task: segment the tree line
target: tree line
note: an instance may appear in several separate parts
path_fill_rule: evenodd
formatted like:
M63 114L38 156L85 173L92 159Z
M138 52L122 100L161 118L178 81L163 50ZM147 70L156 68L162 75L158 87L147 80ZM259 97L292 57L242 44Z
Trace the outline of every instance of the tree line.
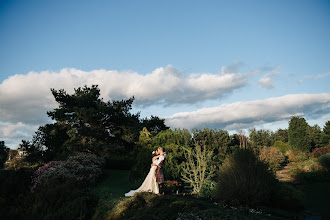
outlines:
M303 117L291 117L288 129L279 129L274 132L262 129L258 130L254 128L249 130L249 137L242 133L230 135L227 130L205 128L201 130L197 129L190 131L186 129L170 129L165 125L165 121L156 116L148 118L141 118L139 113L131 113L134 97L124 100L105 102L100 96L100 90L96 84L90 87L85 86L75 89L73 94L69 94L62 89L58 90L50 89L59 107L46 113L54 122L40 126L30 141L23 140L19 147L25 149L28 154L27 160L31 162L41 161L45 162L58 159L63 159L78 152L86 152L95 154L109 160L116 158L131 156L133 164L139 163L132 155L140 154L141 158L143 149L150 150L158 145L173 152L174 157L172 163L177 166L183 158L183 148L193 148L196 144L205 146L212 151L216 161L221 161L225 156L236 148L255 148L267 146L273 146L276 142L286 143L294 149L304 151L310 151L315 148L328 145L330 140L330 121L326 121L323 130L318 125L310 126ZM0 144L0 158L1 162L5 161L7 149L3 140ZM173 159L168 157L169 163Z

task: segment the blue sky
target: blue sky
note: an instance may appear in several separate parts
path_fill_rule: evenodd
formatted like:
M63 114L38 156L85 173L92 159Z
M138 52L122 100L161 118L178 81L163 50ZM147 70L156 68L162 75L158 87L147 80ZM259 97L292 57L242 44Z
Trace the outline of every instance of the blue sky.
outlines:
M268 129L286 128L289 118L293 115L305 117L311 125L316 124L323 128L325 121L330 119L330 14L330 1L295 0L243 1L118 1L38 0L30 1L0 0L0 140L5 140L7 146L14 148L22 139L29 140L39 126L50 122L45 112L57 106L50 94L50 88L63 88L70 92L74 88L85 85L98 84L105 99L116 99L127 98L133 95L137 98L133 111L140 111L143 117L154 115L162 116L171 127L201 128L206 127L226 129L232 132L253 127Z

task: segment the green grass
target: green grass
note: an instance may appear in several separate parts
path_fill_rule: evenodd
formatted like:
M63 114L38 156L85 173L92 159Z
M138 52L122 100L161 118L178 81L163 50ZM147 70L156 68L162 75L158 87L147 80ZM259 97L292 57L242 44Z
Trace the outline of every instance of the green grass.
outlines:
M120 200L126 199L124 194L130 190L138 188L138 184L134 184L129 181L129 172L131 171L125 170L120 170L104 169L103 171L104 175L101 181L92 192L95 195L100 198L98 204L96 208L96 212L93 219L103 219L107 212L113 209L117 205Z
M115 170L105 169L104 171L103 169L104 176L102 180L98 185L96 189L96 191L102 192L105 193L112 193L124 196L124 194L130 190L138 188L138 184L134 184L129 181L129 172L131 171L125 170Z

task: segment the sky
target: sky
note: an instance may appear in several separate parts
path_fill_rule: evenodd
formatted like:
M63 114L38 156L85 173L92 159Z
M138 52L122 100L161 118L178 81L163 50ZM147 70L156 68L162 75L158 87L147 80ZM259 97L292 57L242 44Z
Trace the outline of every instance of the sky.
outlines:
M105 101L126 99L135 96L132 112L140 112L142 117L158 116L165 119L165 123L172 128L202 129L206 127L227 130L232 134L243 130L247 135L250 128L273 130L288 128L288 122L292 116L304 117L310 125L318 125L322 128L330 116L330 1L313 0L221 0L211 1L181 0L153 1L105 0L90 1L82 0L0 0L0 138L9 148L17 148L21 140L30 140L39 126L52 122L46 113L58 106L49 89L63 89L72 95L74 88L85 86L98 85Z

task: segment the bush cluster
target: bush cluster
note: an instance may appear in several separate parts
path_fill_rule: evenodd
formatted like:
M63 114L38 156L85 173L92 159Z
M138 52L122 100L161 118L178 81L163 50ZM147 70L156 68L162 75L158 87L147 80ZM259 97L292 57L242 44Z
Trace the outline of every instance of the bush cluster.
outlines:
M41 191L55 188L61 184L70 182L75 183L77 187L84 188L94 185L98 179L102 174L101 168L104 163L104 159L92 154L81 154L69 158L65 161L52 161L39 168L34 174L32 180L31 191Z
M30 200L31 204L29 204L28 208L26 215L31 217L31 219L38 219L43 220L50 219L90 219L95 211L95 207L98 199L90 193L82 191L77 188L75 184L71 183L65 183L55 188L44 191L31 194L31 198L26 197L26 201Z
M269 164L270 169L275 172L276 171L280 168L285 161L285 157L282 152L278 148L274 147L261 147L259 151L259 158Z
M285 155L286 156L287 156L289 161L292 162L301 162L307 160L308 160L309 156L308 158L308 153L297 150L288 150Z
M321 166L329 171L330 171L330 153L326 153L328 154L325 154L319 157L318 160L318 161L321 165Z
M284 154L289 150L290 150L289 146L288 144L281 141L275 141L274 146L274 147L279 149L282 153L283 154Z
M217 191L215 197L218 199L232 203L241 203L249 205L254 205L266 202L269 200L276 187L277 181L273 173L269 169L268 165L257 158L253 151L244 149L240 149L227 157L221 167L218 173Z
M321 147L313 149L311 156L315 158L318 158L323 155L330 152L330 149L327 147Z

